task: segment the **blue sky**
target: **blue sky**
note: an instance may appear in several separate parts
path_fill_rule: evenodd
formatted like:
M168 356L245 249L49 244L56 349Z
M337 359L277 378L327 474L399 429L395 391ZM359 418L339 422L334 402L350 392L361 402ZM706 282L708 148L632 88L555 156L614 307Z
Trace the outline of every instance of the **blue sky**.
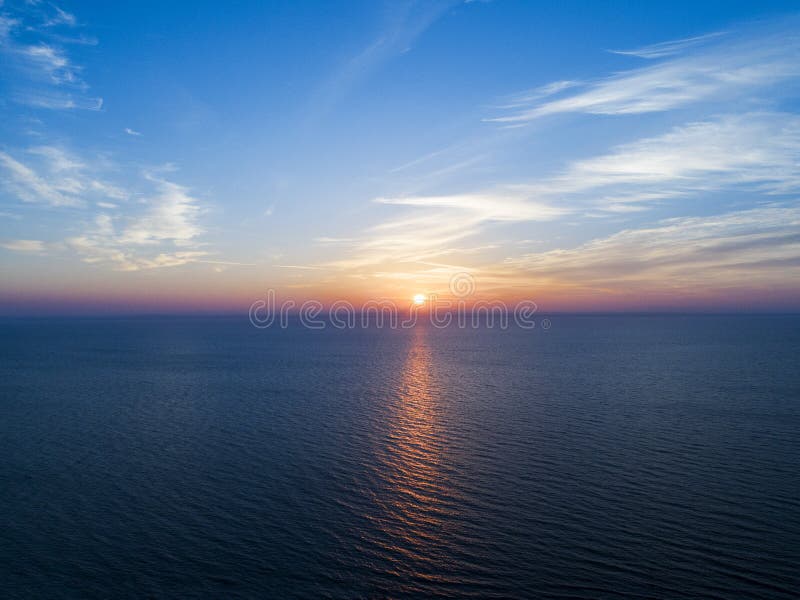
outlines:
M800 213L795 197L800 184L799 19L794 2L535 2L195 3L5 2L0 5L0 205L0 310L226 310L246 306L269 286L296 297L404 297L443 290L453 273L470 272L486 295L533 297L548 309L800 308Z

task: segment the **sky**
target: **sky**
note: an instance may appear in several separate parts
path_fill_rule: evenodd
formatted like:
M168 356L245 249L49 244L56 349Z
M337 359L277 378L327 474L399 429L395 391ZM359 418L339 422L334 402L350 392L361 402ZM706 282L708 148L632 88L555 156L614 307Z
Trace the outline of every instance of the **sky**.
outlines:
M499 0L400 2L91 2L0 0L0 315L238 312L274 289L280 299L360 302L375 298L405 302L417 293L447 295L451 279L467 273L474 284L474 299L533 300L543 311L800 311L800 11L796 2L546 2Z

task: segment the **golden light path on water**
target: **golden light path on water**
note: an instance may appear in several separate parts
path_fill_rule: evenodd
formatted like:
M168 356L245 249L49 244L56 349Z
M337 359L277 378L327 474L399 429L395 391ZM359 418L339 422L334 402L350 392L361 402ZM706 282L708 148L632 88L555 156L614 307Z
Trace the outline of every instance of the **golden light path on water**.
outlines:
M419 591L430 585L453 585L459 580L454 575L455 562L454 551L469 562L468 557L456 550L460 545L458 531L461 527L458 506L463 502L453 483L453 469L448 452L446 419L435 373L435 357L429 344L430 330L423 326L414 329L404 365L394 393L389 399L385 433L376 445L374 475L378 484L369 515L365 515L374 525L368 530L376 533L365 540L364 552L392 565L389 576L395 578L398 589L407 592ZM460 583L467 583L462 574Z

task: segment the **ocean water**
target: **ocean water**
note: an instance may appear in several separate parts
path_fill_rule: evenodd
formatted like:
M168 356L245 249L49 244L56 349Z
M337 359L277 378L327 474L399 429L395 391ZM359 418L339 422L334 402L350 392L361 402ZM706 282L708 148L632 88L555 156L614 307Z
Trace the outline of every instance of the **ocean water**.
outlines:
M4 598L472 597L565 598L798 598L800 582L800 316L554 316L549 331L512 329L308 330L295 326L257 331L243 318L38 319L0 321L0 596Z

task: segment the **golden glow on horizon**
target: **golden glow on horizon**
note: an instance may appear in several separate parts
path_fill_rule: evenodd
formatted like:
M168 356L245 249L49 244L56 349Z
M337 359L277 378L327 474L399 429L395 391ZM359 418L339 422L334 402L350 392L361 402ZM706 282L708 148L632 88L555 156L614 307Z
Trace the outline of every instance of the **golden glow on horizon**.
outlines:
M426 300L426 296L423 294L419 293L415 295L414 294L413 301L414 305L419 306L423 305L424 304Z

